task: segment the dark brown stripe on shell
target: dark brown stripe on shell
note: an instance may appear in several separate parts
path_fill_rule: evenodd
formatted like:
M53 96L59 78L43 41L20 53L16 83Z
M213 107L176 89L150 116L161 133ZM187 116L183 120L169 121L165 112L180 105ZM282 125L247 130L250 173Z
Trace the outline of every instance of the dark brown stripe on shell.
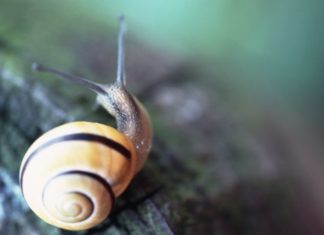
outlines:
M58 137L57 137L47 142L46 142L34 150L28 157L21 169L20 175L19 178L20 185L22 186L22 182L24 173L28 164L37 154L37 153L54 144L67 141L89 141L98 143L106 145L108 147L110 147L118 152L123 156L128 159L132 158L131 157L131 152L126 148L122 145L115 141L106 137L94 134L84 133L77 133L75 134L66 135Z

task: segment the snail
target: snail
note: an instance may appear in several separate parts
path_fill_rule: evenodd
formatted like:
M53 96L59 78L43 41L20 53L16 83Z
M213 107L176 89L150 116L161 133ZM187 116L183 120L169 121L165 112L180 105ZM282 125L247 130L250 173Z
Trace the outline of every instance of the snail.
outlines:
M127 187L132 179L142 168L151 148L152 136L150 117L142 104L132 94L127 91L124 67L124 51L123 40L125 32L125 24L122 17L120 21L118 40L118 48L117 79L111 84L101 84L39 64L33 64L33 70L51 73L79 84L97 93L97 101L116 119L117 129L103 124L85 121L70 122L54 128L39 137L29 148L23 158L20 169L19 176L20 185L24 198L34 213L46 222L57 227L69 230L83 230L91 228L106 219L113 207L115 199L120 196Z

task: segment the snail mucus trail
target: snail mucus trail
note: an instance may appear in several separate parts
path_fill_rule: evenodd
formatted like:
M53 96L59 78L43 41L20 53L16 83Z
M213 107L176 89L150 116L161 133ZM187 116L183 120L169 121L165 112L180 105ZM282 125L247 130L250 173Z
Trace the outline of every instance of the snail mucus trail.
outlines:
M152 132L150 118L144 107L126 88L126 81L124 67L124 49L123 42L125 31L124 19L120 17L120 26L118 38L118 54L117 79L111 84L99 84L78 76L73 75L39 64L33 64L33 71L47 72L77 83L97 93L97 101L116 119L117 129L99 123L80 121L66 123L45 133L34 142L27 151L22 161L19 178L23 194L30 208L41 218L48 223L67 230L82 230L90 228L102 222L109 214L113 206L114 201L126 188L136 173L141 170L150 151L152 140Z

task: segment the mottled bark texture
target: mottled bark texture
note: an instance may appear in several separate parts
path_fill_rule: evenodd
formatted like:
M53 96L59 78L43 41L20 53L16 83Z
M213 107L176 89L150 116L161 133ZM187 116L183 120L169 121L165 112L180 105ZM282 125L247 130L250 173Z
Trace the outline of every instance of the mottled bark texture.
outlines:
M205 85L197 83L199 76L210 76L198 73L187 63L181 63L170 58L162 57L157 53L147 52L143 49L145 55L156 60L144 59L136 60L130 49L129 57L129 68L128 77L130 90L135 92L147 107L151 115L155 132L153 148L148 161L142 171L136 176L128 189L117 201L116 207L104 223L90 230L76 233L60 230L44 223L29 210L22 197L18 184L19 164L28 146L42 133L62 123L74 120L84 120L97 121L114 125L113 119L102 109L94 106L94 95L73 84L63 81L45 80L43 74L34 74L30 72L31 60L13 51L9 55L3 54L0 67L0 234L108 234L270 234L291 234L296 231L291 219L292 209L289 203L291 196L285 181L279 181L267 155L258 144L246 134L234 117L218 97L217 92ZM100 69L101 61L94 63L90 52L86 56L79 58L91 60L82 62L90 68L94 64L100 67L93 73L101 78ZM88 47L83 47L82 53L86 51ZM151 61L150 67L144 67Z

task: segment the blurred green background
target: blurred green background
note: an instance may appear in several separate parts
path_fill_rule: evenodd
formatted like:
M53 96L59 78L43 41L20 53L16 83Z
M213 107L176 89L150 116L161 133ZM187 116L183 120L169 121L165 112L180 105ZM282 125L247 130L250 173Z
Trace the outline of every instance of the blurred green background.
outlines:
M225 96L231 101L235 108L241 111L249 118L258 117L258 109L255 105L262 106L269 105L294 112L304 120L322 126L323 106L322 78L323 74L323 30L322 3L318 1L287 0L283 1L255 1L251 0L239 1L196 1L190 0L170 1L121 1L115 2L96 0L90 2L83 0L57 1L11 1L1 0L0 29L2 40L7 40L16 47L25 48L37 59L42 56L51 64L66 64L70 61L55 43L61 43L60 39L68 32L88 35L99 31L103 34L108 34L108 27L116 27L115 17L122 13L126 15L130 34L141 42L179 58L192 61L200 66L201 70L207 70L217 75L217 80L210 76L208 82L217 88L218 80L223 79L227 87ZM107 25L107 32L102 31ZM207 78L203 75L200 79Z

